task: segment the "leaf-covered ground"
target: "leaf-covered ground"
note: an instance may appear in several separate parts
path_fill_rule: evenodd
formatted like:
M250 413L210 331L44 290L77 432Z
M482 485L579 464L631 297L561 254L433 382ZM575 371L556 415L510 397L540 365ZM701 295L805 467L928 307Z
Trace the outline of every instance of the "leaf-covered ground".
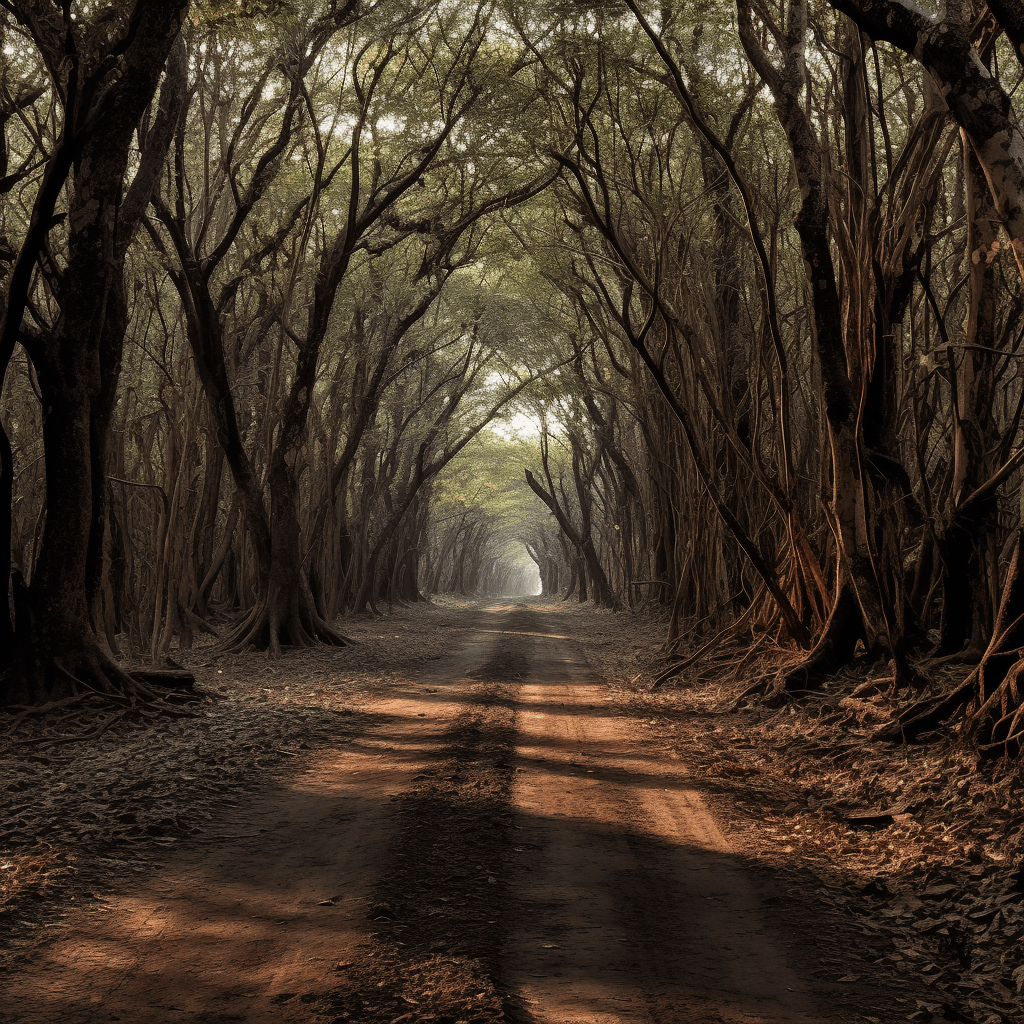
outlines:
M862 947L843 952L853 963L850 980L877 972L925 982L927 990L907 1019L975 1021L984 1024L1021 1020L1024 1013L1024 812L1020 772L1016 765L980 764L968 745L940 729L921 744L892 744L872 739L914 695L890 693L886 667L854 668L834 679L810 701L779 705L741 698L755 669L771 669L773 659L752 666L744 650L718 648L665 691L646 690L659 665L631 680L632 703L668 756L682 758L718 799L716 806L762 861L793 872L795 884L815 886L821 899L852 917L865 938ZM967 670L948 670L950 687ZM622 665L616 675L625 679L631 666Z
M219 656L209 644L178 656L196 675L203 698L185 718L121 719L95 740L64 742L91 729L86 714L23 718L12 733L0 731L0 970L31 950L45 935L45 930L78 902L100 898L113 871L150 871L171 846L190 836L216 837L224 832L218 818L242 796L273 784L306 751L345 740L365 724L359 710L368 694L379 692L406 670L440 656L460 622L459 606L436 606L400 611L384 620L349 622L347 631L357 643L347 648L292 651L276 662L256 654Z
M751 856L793 877L793 889L848 915L864 939L859 948L840 951L851 983L878 973L908 983L907 1020L968 1020L983 1024L1022 1020L1024 983L1024 815L1019 772L995 764L979 768L968 747L938 733L922 745L876 743L871 737L898 710L898 699L886 691L864 694L867 669L840 676L811 701L778 707L739 698L756 668L741 650L720 648L661 691L646 689L658 669L663 625L655 619L562 605L563 622L581 640L593 667L614 685L661 749L700 780ZM96 740L58 742L84 722L27 717L0 740L0 971L30 957L51 926L82 901L101 901L116 873L151 871L175 844L191 836L224 835L223 815L240 798L283 777L304 752L345 741L372 722L365 703L408 670L440 657L455 641L467 612L458 602L445 601L345 625L358 644L345 649L290 652L276 663L258 655L218 657L209 646L181 655L205 696L189 717L115 723ZM383 893L379 908L381 938L366 965L354 969L351 992L362 991L359 970L381 971L381 1013L418 1021L428 1009L386 1000L388 972L406 972L416 956L426 993L462 986L477 1019L501 1019L497 993L442 969L454 938L445 933L445 907L425 900L420 881L410 877L399 895L415 911L418 948L410 950L392 923ZM426 778L402 808L410 843L429 825L423 815L435 805L457 818L461 805L449 799L460 764L481 774L473 800L498 799L508 783L499 709L487 696L509 681L481 679L480 721L463 721L449 738L451 769ZM344 1015L344 983L334 1012ZM491 917L480 917L483 939Z

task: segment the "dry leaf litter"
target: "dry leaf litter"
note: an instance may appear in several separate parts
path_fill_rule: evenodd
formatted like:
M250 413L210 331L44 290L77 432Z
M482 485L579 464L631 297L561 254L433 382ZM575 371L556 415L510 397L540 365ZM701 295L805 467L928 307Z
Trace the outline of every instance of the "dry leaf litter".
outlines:
M381 692L408 670L444 654L463 614L458 604L399 610L385 619L345 623L348 635L357 642L345 648L288 651L278 662L259 654L219 655L209 643L174 655L195 674L201 699L186 717L118 720L97 739L65 743L75 730L85 734L90 725L61 718L23 718L12 734L0 732L0 973L28 957L48 931L79 903L101 900L117 873L152 871L175 844L189 837L214 839L225 832L219 821L238 799L278 782L284 774L302 770L304 757L320 747L349 741L366 722L359 709L368 696Z
M822 962L845 983L878 972L909 983L906 1019L994 1023L1024 1020L1024 814L1018 770L978 765L968 748L941 734L911 746L874 742L872 736L898 713L901 701L885 690L863 698L851 695L870 675L854 669L836 678L813 700L776 707L751 699L736 705L754 670L780 662L783 652L766 652L759 667L740 650L722 643L661 691L647 690L664 663L655 656L665 624L653 618L558 604L595 669L609 682L668 758L679 759L710 794L751 857L793 877L793 894L806 898L809 883L817 900L847 918L863 939L856 949L822 946ZM255 654L217 657L208 646L178 655L207 697L192 716L139 727L121 720L96 741L55 745L45 723L23 721L14 736L0 737L4 784L0 804L0 971L28 953L77 901L99 899L116 872L149 872L173 843L187 836L217 835L218 817L239 795L272 784L315 748L350 738L364 723L355 708L408 669L445 654L466 612L457 600L399 610L386 619L345 624L356 645L344 649L289 652L277 663ZM497 996L466 977L466 1005L477 999L481 1020L498 1013ZM447 957L450 986L459 985L459 961ZM406 1004L410 1022L420 1012Z
M917 744L894 744L873 739L915 696L891 691L891 667L856 665L829 681L821 693L803 701L780 704L743 696L752 677L785 667L792 652L768 651L755 661L745 647L720 643L663 690L649 690L666 661L630 657L610 624L590 641L608 679L625 685L642 726L669 757L681 759L757 861L793 875L795 896L813 885L817 900L848 918L862 939L854 948L828 950L828 937L823 935L821 960L850 984L877 975L921 983L908 1000L907 1020L995 1023L1024 1021L1024 813L1021 770L1015 765L980 763L968 745L941 728ZM938 688L952 688L970 668L923 665Z

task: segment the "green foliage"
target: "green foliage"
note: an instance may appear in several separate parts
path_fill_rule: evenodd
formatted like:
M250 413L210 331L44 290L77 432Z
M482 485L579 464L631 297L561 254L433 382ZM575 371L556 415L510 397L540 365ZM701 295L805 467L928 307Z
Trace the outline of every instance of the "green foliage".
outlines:
M272 25L290 24L303 13L312 13L317 9L313 3L297 4L287 0L196 0L191 7L191 17L194 23L210 31L245 37L255 37ZM300 11L303 6L307 8L306 12Z

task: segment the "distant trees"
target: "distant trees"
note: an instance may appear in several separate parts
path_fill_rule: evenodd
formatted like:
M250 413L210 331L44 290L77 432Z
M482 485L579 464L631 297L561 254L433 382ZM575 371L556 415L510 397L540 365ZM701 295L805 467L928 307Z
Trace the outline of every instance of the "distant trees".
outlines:
M302 563L299 489L308 420L324 352L342 329L334 310L355 260L365 255L369 272L375 262L399 260L413 287L387 327L372 375L353 398L369 411L400 344L431 307L450 275L474 256L482 241L476 223L500 196L475 194L474 179L457 179L438 167L454 130L463 123L483 91L474 82L484 30L481 11L468 18L429 10L388 20L357 16L353 4L332 10L269 53L248 92L236 92L235 70L210 60L209 95L196 91L192 101L204 110L202 147L182 137L173 195L154 203L167 241L154 226L153 239L176 260L170 274L181 299L190 346L223 452L242 501L255 564L258 598L236 630L233 644L280 650L281 646L342 641L316 607ZM267 415L276 420L275 428L253 432L246 451L226 358L224 330L249 314L244 302L245 270L272 263L281 264L257 295L260 337L250 339L270 371ZM229 266L244 241L251 247L245 264ZM358 428L345 442L350 459L359 445ZM309 176L288 174L289 159L304 166ZM327 97L337 97L344 106L332 111ZM267 210L279 203L273 230ZM264 460L265 483L254 467ZM188 161L188 148L204 159ZM404 110L393 99L404 94Z
M436 483L427 520L427 534L422 545L424 560L421 578L425 593L449 593L461 596L532 594L543 581L541 553L557 542L556 533L547 526L544 510L536 506L522 478L521 466L536 457L536 440L509 438L488 430L477 436ZM557 578L552 592L552 571L557 575L561 566L555 554L556 567L545 566L548 585L547 595L557 594Z

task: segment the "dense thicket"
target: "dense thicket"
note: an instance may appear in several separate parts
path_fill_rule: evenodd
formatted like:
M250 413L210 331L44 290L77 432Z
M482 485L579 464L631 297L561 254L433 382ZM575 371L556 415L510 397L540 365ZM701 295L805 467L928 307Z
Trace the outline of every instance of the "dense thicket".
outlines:
M857 656L890 661L895 683L920 688L925 702L902 724L908 734L966 712L984 745L1013 746L1020 728L1021 531L1024 143L1013 99L1024 70L1024 10L1017 1L950 0L932 11L903 0L761 0L679 4L351 3L123 5L10 0L0 10L0 267L3 277L0 523L12 614L0 616L5 702L133 686L109 656L128 645L159 659L205 630L238 648L345 642L337 617L434 592L569 594L615 608L656 601L669 611L669 644L678 646L732 627L806 652L781 686L802 693ZM964 681L951 695L931 692L927 658L961 659ZM526 431L487 426L514 410Z

